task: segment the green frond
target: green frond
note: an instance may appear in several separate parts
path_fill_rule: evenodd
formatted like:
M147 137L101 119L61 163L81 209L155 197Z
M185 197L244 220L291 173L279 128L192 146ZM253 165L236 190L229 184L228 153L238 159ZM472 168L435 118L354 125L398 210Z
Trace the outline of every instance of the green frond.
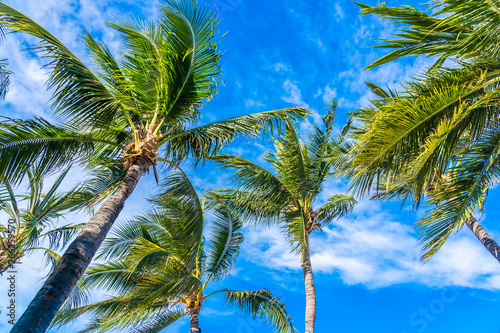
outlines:
M276 152L267 154L268 158L266 160L271 163L276 170L276 176L281 182L293 195L295 199L303 200L307 200L310 193L311 187L310 176L308 166L310 162L306 148L303 144L295 128L292 123L288 122L284 133L274 142Z
M207 255L205 270L213 280L218 280L228 275L238 256L241 242L243 241L243 234L239 231L242 225L240 220L232 214L230 210L220 204L215 210L212 225L210 241L210 246Z
M338 103L335 99L333 99L327 112L322 118L325 128L324 130L313 124L314 129L314 133L309 136L309 142L304 146L307 154L307 159L309 162L306 167L307 168L309 189L309 197L313 200L316 196L322 192L324 182L331 174L330 172L336 160L340 157L341 149L338 148L344 138L339 138L338 143L333 134L333 123L335 118L335 114Z
M298 332L293 325L291 320L287 312L284 304L280 302L279 298L273 296L270 291L266 290L248 291L238 291L224 290L225 297L224 301L228 304L237 308L242 312L249 315L253 318L263 319L278 332L283 333L289 333Z
M184 247L187 253L196 254L201 242L204 222L204 214L202 205L195 189L188 177L179 169L171 171L165 179L160 185L160 195L153 201L159 206L159 211L177 221L176 225L179 227L175 234L175 238L178 245Z
M437 252L453 231L459 230L467 219L474 215L477 208L483 211L489 188L498 184L500 180L500 132L499 127L495 126L489 130L476 142L471 146L467 145L456 153L457 161L446 172L442 177L436 179L428 193L427 205L432 207L426 213L424 218L419 221L416 226L420 240L423 245L423 253L422 260L427 261Z
M91 137L74 132L51 124L40 118L32 120L22 120L4 119L0 124L0 173L7 181L14 182L20 181L31 165L37 165L37 174L42 176L71 162L83 160L93 152L95 140Z
M99 289L114 293L122 294L130 291L135 286L136 286L142 275L140 272L134 271L132 263L115 259L102 264L97 264L89 268L86 272L82 280L83 284L90 289Z
M437 18L438 14L431 15L418 11L413 6L391 7L386 7L384 3L375 7L357 3L361 10L362 15L373 14L379 15L380 18L389 20L397 24L403 24L405 28L400 28L398 32L393 34L397 39L381 39L385 44L375 46L381 48L395 49L395 50L372 63L366 69L370 69L395 60L404 56L416 55L439 56L436 65L442 64L443 61L450 56L458 54L459 48L458 43L467 37L471 30L467 24L454 24L448 21L444 18Z
M143 238L137 238L133 244L131 245L128 253L126 259L133 263L134 263L134 271L140 272L150 270L166 261L170 254L166 248L160 244L156 244L156 243Z
M266 136L282 130L286 121L291 120L301 120L310 112L306 109L298 107L257 113L235 117L186 130L180 130L176 133L166 136L158 145L165 145L166 157L174 161L180 161L184 159L189 155L198 160L217 154L239 135L249 136L253 138L262 132Z
M353 211L354 206L357 202L353 197L339 194L337 194L328 199L327 203L317 210L318 212L317 220L323 225L327 225L335 219L338 219Z
M220 154L220 155L212 157L211 160L221 163L219 167L226 169L235 169L236 171L231 181L241 190L251 192L262 197L269 198L267 202L272 201L275 203L273 206L279 205L286 206L293 200L293 195L277 176L276 176L262 167L241 157L224 154Z
M4 100L7 93L10 83L10 75L13 73L8 70L7 69L7 63L5 59L0 59L0 100Z
M205 194L208 208L221 204L227 207L229 211L238 216L242 221L268 224L269 225L279 223L282 216L282 210L288 207L275 201L276 198L271 194L265 196L250 191L226 190L214 190Z
M85 224L83 222L82 224L72 225L66 225L45 231L45 230L37 236L41 239L47 238L49 242L49 248L54 249L60 249L64 248L72 238L78 234L81 230Z
M118 108L114 97L92 72L69 49L56 38L42 27L23 14L0 1L0 22L8 31L21 32L35 37L40 41L31 48L36 52L40 52L48 61L46 67L51 71L47 87L53 91L53 105L56 111L66 118L85 127L107 127L111 122Z
M170 72L169 86L175 88L168 92L168 103L161 112L167 123L175 119L186 110L191 108L198 109L203 105L204 101L211 99L216 92L216 85L221 82L219 78L221 71L219 64L220 54L217 50L217 46L214 36L214 31L218 24L217 17L214 10L208 6L199 4L194 1L163 0L161 6L163 17L161 24L164 31L171 33L169 44L178 57L178 61L172 63L176 69Z
M463 68L446 70L439 73L427 74L419 80L406 85L406 94L389 99L384 99L384 103L375 105L373 109L359 110L354 120L358 120L361 124L362 131L354 131L350 137L356 141L352 148L352 160L350 165L353 177L352 188L361 194L367 193L380 176L391 184L393 179L410 172L414 183L414 192L417 205L426 186L430 182L436 168L440 173L446 168L463 135L469 135L471 140L476 139L496 115L497 104L498 70L494 67L484 67L479 65ZM367 116L362 115L366 110Z
M105 332L111 329L123 329L132 328L143 324L147 319L155 317L168 310L169 305L169 301L160 301L148 307L141 306L141 300L128 296L120 296L92 304L71 309L59 311L51 325L55 328L59 327L74 320L83 314L88 314L92 317L92 322L83 332Z
M303 257L305 253L309 234L307 228L307 222L304 218L304 213L302 209L301 209L291 211L286 214L286 223L282 224L282 229L288 241L292 247L292 252L299 254Z
M142 324L140 327L134 328L131 331L131 333L159 333L166 328L187 314L189 312L185 309L179 308L174 308L176 309L166 311L166 312L161 314L156 317L154 317Z
M178 222L167 215L155 210L151 210L140 216L138 216L123 222L119 222L111 235L107 237L100 249L99 259L122 258L126 257L130 250L132 245L135 244L136 239L142 239L153 242L156 244L160 244L166 249L173 243L175 239L174 235L176 231L174 227Z
M193 275L191 270L187 266L174 267L170 267L166 265L159 266L155 273L145 277L133 291L134 294L139 294L144 296L143 304L147 304L163 297L174 298L183 297L199 290L202 288L203 284L199 277Z
M92 212L93 208L101 203L110 196L115 193L125 176L126 170L120 167L110 166L112 167L100 168L92 170L90 174L91 178L87 180L72 190L68 196L66 204L72 206L72 210L86 209Z

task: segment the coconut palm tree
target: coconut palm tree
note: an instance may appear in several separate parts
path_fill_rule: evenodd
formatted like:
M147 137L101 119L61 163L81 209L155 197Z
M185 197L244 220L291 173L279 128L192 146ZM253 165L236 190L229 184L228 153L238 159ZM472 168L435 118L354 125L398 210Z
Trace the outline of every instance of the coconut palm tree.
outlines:
M70 169L68 168L61 173L47 192L43 193L43 183L42 178L36 176L34 172L29 172L30 193L16 195L11 185L7 182L3 182L0 192L0 210L8 214L9 222L5 225L0 225L0 275L23 257L37 251L43 252L50 263L60 258L56 251L65 247L68 241L80 231L83 225L64 225L56 228L55 221L78 205L72 198L76 189L65 193L58 193L57 191Z
M84 274L83 283L87 288L101 288L116 295L103 301L59 312L54 322L54 326L60 326L86 313L92 315L92 322L84 332L105 332L116 329L126 329L135 332L159 332L184 316L190 316L190 332L200 332L199 316L204 304L219 294L224 296L223 301L256 318L265 319L279 332L294 332L295 330L283 304L266 289L242 291L223 289L219 285L229 274L237 259L243 235L240 231L241 222L222 205L215 209L210 227L211 235L208 242L204 241L201 232L204 226L204 216L203 205L188 177L180 170L170 174L162 186L163 193L155 200L155 208L142 216L136 217L120 225L105 242L99 257L108 261L94 266ZM191 225L197 229L197 237L186 237L185 225Z
M316 298L310 254L310 236L313 232L350 212L356 202L352 197L339 194L332 196L322 207L314 207L315 200L322 191L324 182L331 174L330 170L339 151L338 144L333 136L334 113L337 105L334 101L331 108L323 118L325 131L314 125L314 133L310 135L308 143L303 144L294 126L289 122L286 129L275 142L275 152L266 154L265 161L271 164L273 172L240 157L223 154L212 159L221 163L222 167L237 170L233 178L237 189L231 190L215 190L208 195L210 203L222 203L243 221L254 221L269 224L280 224L295 251L300 254L304 277L306 296L305 330L314 333L314 327L316 307Z
M386 91L372 84L370 88L378 97L372 106L353 112L353 117L361 125L350 135L356 142L353 147L350 169L345 172L353 179L352 188L362 194L367 193L375 186L378 197L396 197L411 198L415 207L419 206L422 200L429 205L426 216L416 224L423 247L423 260L429 260L435 254L453 232L466 224L496 259L500 262L500 248L475 219L474 214L477 209L483 210L489 188L498 183L496 148L498 144L498 122L499 116L498 89L500 80L496 29L500 16L490 1L434 1L431 7L436 10L431 14L406 6L400 8L380 6L374 7L359 4L364 14L372 13L405 25L396 35L398 39L384 39L387 44L379 46L396 50L371 64L369 69L408 55L424 55L437 57L436 63L424 74L403 86L402 92ZM446 60L456 62L452 68L443 67Z
M190 157L197 161L220 150L239 134L255 136L264 128L279 127L284 119L302 117L308 112L301 108L272 111L237 117L201 126L194 126L201 116L201 107L216 93L216 84L220 82L219 54L214 36L217 19L213 11L207 7L199 6L192 0L163 0L159 8L160 14L157 20L126 20L117 24L109 24L122 39L121 53L117 57L103 44L84 31L85 45L97 68L92 71L63 44L45 29L18 11L0 2L0 25L9 31L25 33L39 39L33 48L47 60L46 68L50 71L48 84L53 96L53 108L61 121L55 125L39 118L28 120L5 120L0 125L0 175L8 181L15 182L23 178L27 167L36 162L41 176L70 162L79 162L106 178L93 180L102 198L106 200L69 247L28 308L11 332L44 332L52 319L82 275L143 174L151 169L156 173L156 163L175 165Z

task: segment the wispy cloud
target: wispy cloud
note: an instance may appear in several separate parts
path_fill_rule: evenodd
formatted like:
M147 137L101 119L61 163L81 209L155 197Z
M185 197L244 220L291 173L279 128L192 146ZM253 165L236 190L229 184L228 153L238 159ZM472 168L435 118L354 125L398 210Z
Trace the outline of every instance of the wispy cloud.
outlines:
M336 222L327 228L323 228L324 233L313 233L311 240L312 264L315 271L322 274L338 274L345 285L361 284L369 288L379 288L402 284L415 283L431 287L457 286L491 290L500 290L500 266L469 230L465 229L459 233L452 236L449 240L432 260L423 266L419 259L419 247L414 230L410 225L401 222L398 216L383 208L381 202L365 201L360 203L353 214ZM292 247L288 244L279 227L275 226L270 228L252 228L246 231L246 242L243 253L245 259L272 269L281 270L300 270L300 257L290 252ZM341 182L333 182L322 197L321 202L334 193L343 193L344 186Z
M344 15L344 11L339 2L336 2L334 6L335 12L335 16L337 21L344 19L345 13Z
M308 104L302 100L302 94L296 82L292 82L290 79L286 79L283 84L283 88L287 94L287 96L283 96L282 99L284 101L291 104L301 106L308 108L310 108Z

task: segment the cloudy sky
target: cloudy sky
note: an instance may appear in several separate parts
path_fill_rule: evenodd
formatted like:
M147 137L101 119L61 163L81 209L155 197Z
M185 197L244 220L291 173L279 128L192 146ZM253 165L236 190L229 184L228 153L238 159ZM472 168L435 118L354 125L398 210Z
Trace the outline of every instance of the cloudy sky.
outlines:
M361 200L355 212L312 237L312 259L318 297L317 332L372 332L376 333L467 332L498 333L500 329L498 322L500 279L500 266L466 228L451 238L438 254L426 266L419 263L419 249L412 226L421 212L413 212L399 202L376 202ZM204 110L203 123L236 115L300 105L310 108L316 113L309 121L317 122L328 101L334 96L341 102L335 125L340 128L346 120L345 113L368 104L371 96L364 82L369 81L393 87L417 74L430 60L422 58L412 58L368 71L360 70L385 52L370 48L393 29L391 25L374 17L359 17L357 5L345 0L292 1L274 0L206 0L216 7L220 16L221 49L225 83L219 87L219 94ZM220 287L247 289L267 288L281 297L298 328L303 332L304 300L302 273L298 258L293 254L278 229L247 227L240 260L232 274ZM86 27L95 37L104 41L114 50L119 48L118 39L104 24L125 15L149 16L154 14L156 1L152 0L6 0L8 4L30 16L60 39L88 64L90 60L81 45L81 26ZM6 99L0 106L0 115L16 118L42 117L54 119L50 109L50 95L44 87L46 73L41 67L44 62L25 50L30 41L10 35L0 48L0 59L9 58L9 68L15 73ZM201 314L200 325L204 332L273 332L266 325L241 316L215 299L207 302ZM25 259L19 269L18 298L20 314L38 290L43 272L39 272L40 257L35 255ZM213 188L225 187L228 176L209 164L188 172L200 192ZM271 147L267 141L242 139L228 147L226 152L240 155L257 162ZM144 199L155 190L152 176L143 177L136 193L128 200L122 219L144 208ZM481 222L495 238L500 239L500 227L495 223L500 216L495 207L500 201L498 191L492 190ZM318 205L332 195L346 191L346 181L330 180L318 201ZM172 332L188 332L188 320L182 320L165 331ZM7 280L0 276L0 302L6 301ZM77 214L60 223L85 222L88 217ZM59 332L72 332L86 324L83 319ZM0 332L7 332L10 328L3 313L0 318ZM416 5L416 1L387 1L388 5L408 4ZM81 179L81 172L75 168L70 179ZM311 125L303 123L300 128L306 132ZM375 5L376 0L364 0L369 4ZM106 297L98 292L96 299Z

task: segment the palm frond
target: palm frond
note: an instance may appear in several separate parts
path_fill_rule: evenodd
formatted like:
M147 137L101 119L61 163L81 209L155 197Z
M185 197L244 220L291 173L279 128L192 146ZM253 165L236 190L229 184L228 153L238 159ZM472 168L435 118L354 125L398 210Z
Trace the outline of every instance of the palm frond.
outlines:
M134 328L131 331L131 333L159 333L172 324L187 314L189 312L184 309L178 307L171 310L165 312L156 317L154 317L142 324L140 327Z
M240 193L246 192L254 194L264 198L268 198L265 202L274 202L274 206L280 206L284 208L291 203L293 199L293 195L288 189L286 185L276 176L262 167L241 157L224 154L220 154L220 155L212 157L211 160L221 163L220 167L226 169L235 169L236 171L231 181L236 185L238 189L243 190Z
M398 39L382 39L386 44L375 46L396 50L372 63L367 69L372 68L405 56L418 55L435 56L439 57L434 67L439 67L448 57L455 57L466 60L473 60L496 59L500 53L499 42L500 30L499 26L500 18L499 4L495 1L487 0L475 1L435 0L428 3L429 7L424 11L433 11L430 15L411 6L393 7L387 7L383 4L373 7L358 3L363 15L375 14L394 23L403 25L395 35Z
M0 59L0 100L1 100L5 99L10 83L10 75L13 73L8 70L7 69L7 63L5 59Z
M179 60L171 64L176 67L170 74L168 85L175 88L168 92L168 104L161 112L167 124L176 119L182 112L191 108L198 109L202 106L204 101L211 99L216 92L216 86L220 81L219 77L221 70L218 64L220 57L214 37L214 32L218 23L216 13L207 6L200 5L193 1L164 0L161 6L163 17L161 23L165 32L171 32L171 37L169 41Z
M134 245L137 239L142 239L153 242L156 244L161 244L165 249L170 247L171 243L175 240L175 230L174 225L179 222L171 219L171 217L156 210L151 210L140 216L138 216L123 222L119 222L111 236L107 237L100 249L99 259L122 258L126 257L130 250L132 245Z
M5 180L12 182L19 182L26 173L30 166L37 165L37 175L42 176L63 166L75 161L81 161L90 156L96 148L96 144L101 140L93 138L92 136L80 134L64 128L53 125L40 118L32 120L20 120L6 119L0 123L0 172Z
M436 169L440 172L446 168L463 135L469 135L471 140L475 140L494 118L496 113L499 76L495 67L484 68L479 65L443 71L435 74L427 74L420 80L407 85L407 93L391 99L384 99L384 103L375 105L374 109L360 110L354 119L361 122L362 131L354 131L350 137L357 140L352 149L353 157L351 165L352 188L362 194L369 192L373 184L381 176L390 184L393 179L411 170L416 202L417 206L424 190L431 180ZM360 115L366 111L367 117Z
M334 219L338 219L349 213L353 210L354 206L357 202L353 197L339 194L337 194L328 199L327 203L318 209L318 213L317 220L324 225L326 225L333 221Z
M266 196L249 191L227 190L214 190L204 194L207 201L207 207L210 208L221 204L227 207L231 212L239 217L242 221L268 224L269 225L279 223L282 216L282 210L287 207L275 201L276 198L270 194Z
M240 245L243 240L243 234L239 231L241 228L241 221L235 216L225 207L221 205L216 208L214 214L214 218L212 224L212 232L209 251L208 252L205 267L206 272L209 273L211 278L218 280L228 275L232 267L236 262L240 249Z
M294 252L301 255L303 259L305 253L309 235L308 226L308 221L304 219L304 213L302 209L298 209L286 213L286 223L281 226L283 230L287 239L292 247L292 252Z
M122 294L131 290L137 283L140 279L142 274L140 272L134 271L133 266L130 262L116 260L112 260L105 263L92 266L87 271L83 279L83 283L87 288L100 289L115 293Z
M178 162L190 155L196 160L200 160L216 154L230 143L239 135L245 135L253 138L262 132L266 135L272 135L274 131L279 132L284 127L284 123L288 120L296 120L303 119L310 111L299 107L257 113L230 118L194 128L185 130L180 130L176 133L169 134L158 145L165 145L166 154L167 158Z
M304 200L309 196L311 188L310 176L308 166L310 162L307 153L306 148L302 143L296 129L291 122L287 122L286 130L275 142L275 152L267 154L268 158L266 160L271 163L277 172L277 177L293 195L295 198Z
M122 181L125 176L126 172L123 168L111 166L110 167L94 169L91 173L91 178L80 185L71 190L67 196L66 205L71 207L72 210L77 210L85 208L91 211L93 207L100 204L117 190Z
M74 320L83 314L89 314L93 319L91 324L81 332L105 332L111 329L123 329L132 328L143 324L147 319L156 317L167 310L169 306L169 301L159 301L146 308L141 305L141 300L131 296L118 296L96 303L71 309L59 311L51 325L57 328Z
M73 238L77 233L79 233L85 224L81 223L76 225L66 225L45 231L45 230L37 236L41 239L47 237L49 242L49 248L55 250L64 248L68 244L69 240Z
M201 243L204 221L204 212L198 195L193 185L185 173L179 167L175 171L171 171L167 177L160 185L160 195L154 200L158 205L161 213L165 214L173 220L177 221L176 225L178 228L174 234L177 245L183 247L189 253L195 255Z
M437 15L431 15L418 11L413 6L391 7L386 7L384 3L375 7L357 3L361 10L363 15L372 14L380 15L380 18L390 20L394 23L405 25L397 33L393 34L398 39L382 39L386 44L375 46L380 48L397 49L377 60L364 69L370 69L392 61L404 56L415 55L440 56L434 66L438 66L443 63L445 59L458 53L459 49L458 44L470 34L471 30L470 26L462 24L458 25L449 23L443 18L436 17Z
M335 156L341 151L337 147L338 143L333 140L333 123L335 118L335 114L338 104L338 102L334 99L331 103L330 107L322 118L325 127L324 131L314 124L314 133L309 136L309 141L306 146L307 153L309 162L307 166L309 177L309 197L314 198L322 191L324 182L327 177L331 175L330 171L338 156Z
M422 260L427 261L437 252L453 231L459 230L467 219L474 215L476 209L483 210L489 189L500 181L500 132L497 125L485 133L478 142L474 143L472 147L467 146L456 154L458 161L448 169L443 177L436 179L429 194L427 202L428 206L434 206L427 211L425 217L419 221L416 226L423 248Z
M0 23L10 31L21 32L36 37L40 41L31 48L36 52L40 52L48 61L46 67L51 71L48 83L48 88L53 90L53 105L56 111L75 124L80 124L84 127L101 127L105 128L111 123L118 109L118 105L110 92L88 68L60 41L38 24L23 14L0 1Z
M244 313L248 314L254 318L263 319L273 327L277 332L284 333L290 333L297 332L287 312L284 304L280 302L279 298L275 298L269 290L245 291L235 291L227 290L224 292L225 296L224 301L228 304L234 306Z

